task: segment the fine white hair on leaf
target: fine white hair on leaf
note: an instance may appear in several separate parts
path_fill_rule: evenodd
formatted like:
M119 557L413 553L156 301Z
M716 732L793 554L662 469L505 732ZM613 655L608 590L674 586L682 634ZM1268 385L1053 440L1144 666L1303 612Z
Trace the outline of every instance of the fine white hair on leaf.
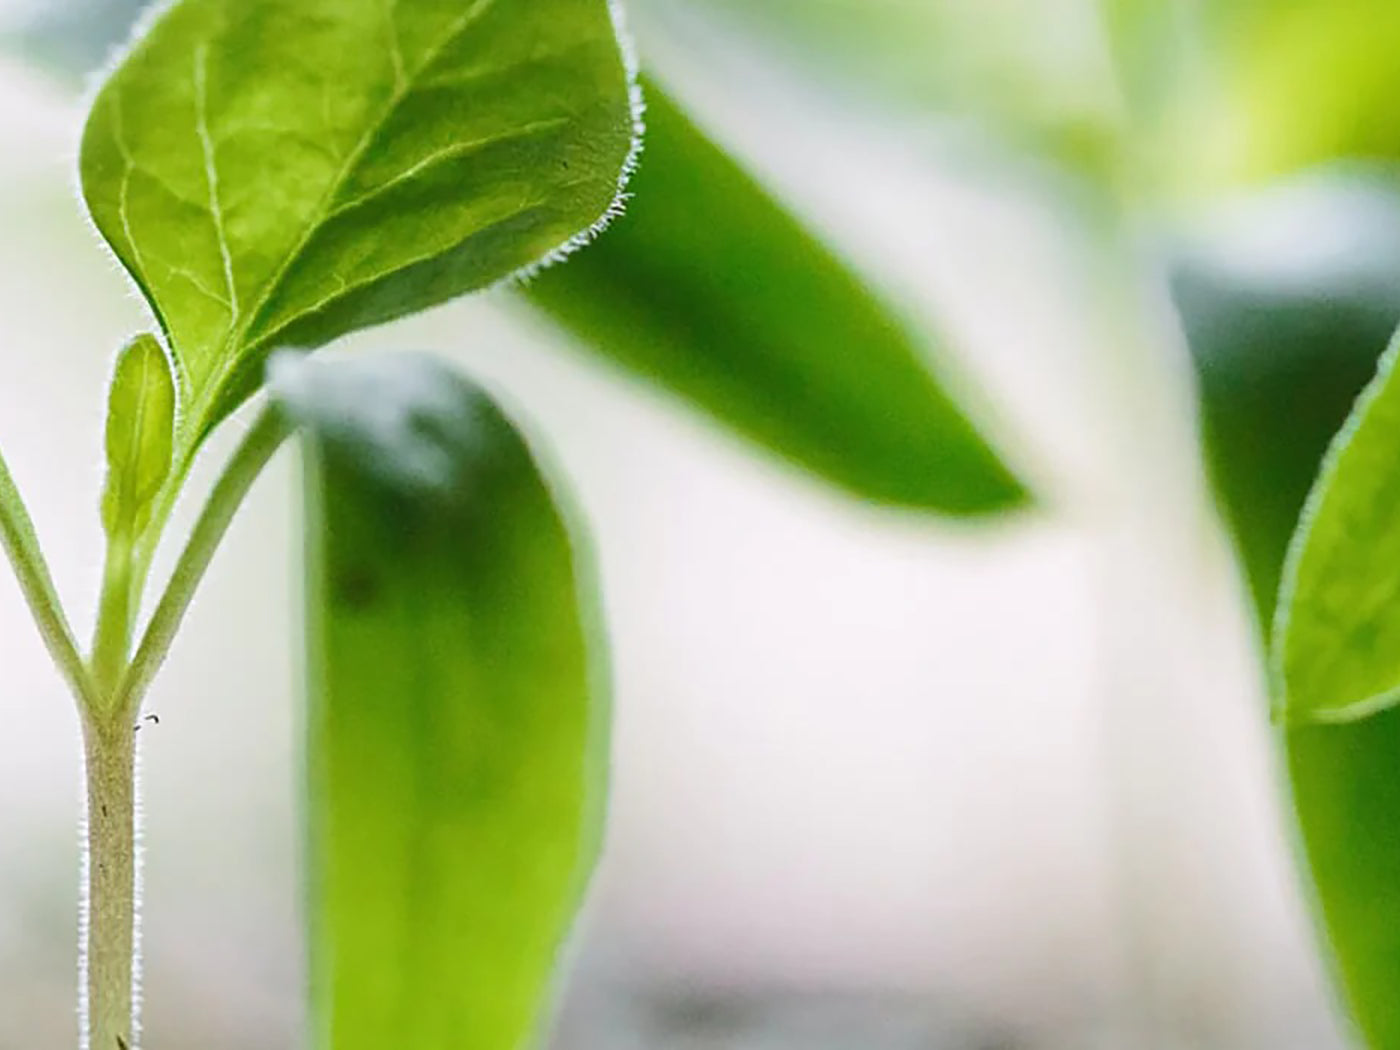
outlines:
M131 293L149 317L151 332L158 334L163 346L167 340L165 329L153 303L142 291L135 277L114 250L88 209L82 185L82 139L86 132L88 117L93 111L101 90L153 27L180 0L157 0L148 5L138 14L125 38L112 46L103 62L86 77L77 111L85 116L77 124L77 135L69 165L70 177L74 180L73 191L79 205L79 212L95 235L101 248L126 279Z
M623 214L631 197L628 186L641 161L645 135L645 100L639 77L640 68L635 41L628 29L622 0L607 0L608 11L622 59L626 77L631 133L629 148L618 175L615 196L600 216L587 228L577 233L541 257L492 284L486 291L514 288L527 283L544 270L564 260L596 239L617 218Z
M610 203L592 224L532 262L493 282L485 291L517 287L591 243L624 211L631 196L626 190L641 160L645 134L645 100L640 81L640 64L635 40L628 27L622 0L604 0L622 60L626 79L631 137L627 153L618 174L615 193ZM80 112L90 113L104 85L148 33L179 0L159 0L143 10L125 41L113 47L104 63L87 80ZM75 160L70 169L76 180L75 192L83 215L105 253L128 279L133 293L150 318L152 332L157 334L168 355L174 352L155 303L142 292L136 279L115 251L88 210L81 184L81 130ZM177 424L181 417L182 384L177 382ZM179 367L174 367L174 375L180 376Z

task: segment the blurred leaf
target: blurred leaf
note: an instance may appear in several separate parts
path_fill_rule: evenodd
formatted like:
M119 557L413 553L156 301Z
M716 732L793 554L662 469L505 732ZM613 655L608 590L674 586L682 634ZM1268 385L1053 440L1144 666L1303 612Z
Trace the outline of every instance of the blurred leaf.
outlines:
M1118 126L1111 62L1105 50L1095 0L825 0L636 0L638 6L668 11L706 10L732 31L760 40L767 52L825 82L837 82L844 93L872 96L875 100L925 113L936 110L963 120L973 115L1004 134L1033 137L1056 154L1110 148Z
M1372 1050L1400 1049L1400 1008L1394 995L1400 976L1400 781L1396 774L1396 756L1400 754L1400 709L1393 707L1351 723L1292 726L1287 731L1287 760L1295 807L1320 912L1332 950L1332 962L1351 1015Z
M605 779L605 703L590 674L589 613L580 607L580 567L564 522L524 443L483 393L428 357L399 356L339 361L274 360L273 393L308 430L309 698L306 722L313 1046L322 1050L519 1050L535 1027L560 946L597 853Z
M1206 239L1194 243L1177 273L1177 291L1200 374L1207 445L1216 486L1242 552L1263 628L1270 624L1286 545L1328 442L1341 425L1400 315L1400 197L1393 179L1331 175L1292 182L1208 221ZM1330 943L1332 962L1358 1025L1378 1050L1400 1048L1400 1012L1393 1006L1400 965L1400 780L1393 774L1400 749L1400 712L1389 710L1349 724L1284 726L1283 737L1300 836L1310 866L1316 904Z
M147 334L136 337L119 355L110 388L105 444L108 474L102 502L103 524L110 536L123 535L130 537L140 530L171 469L175 410L175 395L169 365L162 348L155 338Z
M1395 118L1395 99L1400 91L1400 70L1393 58L1400 49L1400 8L1388 0L1291 0L1286 4L1251 0L1218 0L1193 6L1197 31L1198 83L1182 83L1195 103L1179 124L1177 144L1208 182L1238 183L1275 177L1335 159L1400 160L1400 127Z
M634 139L629 87L607 0L538 0L532 4L444 3L437 0L182 0L164 12L100 90L84 133L81 163L83 192L98 227L152 304L174 350L181 388L185 445L194 444L256 387L264 355L275 345L317 346L356 328L394 318L495 282L559 249L609 211Z
M524 288L527 297L596 350L691 401L747 436L866 499L965 514L1004 510L1023 502L1023 491L932 376L916 338L853 274L691 123L659 88L648 84L647 153L635 180L636 200L608 234L566 266L547 271Z

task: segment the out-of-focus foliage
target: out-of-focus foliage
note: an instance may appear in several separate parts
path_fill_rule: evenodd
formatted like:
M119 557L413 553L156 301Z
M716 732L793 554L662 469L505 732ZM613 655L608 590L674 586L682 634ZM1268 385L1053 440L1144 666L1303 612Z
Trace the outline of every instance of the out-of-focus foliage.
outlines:
M397 356L323 362L278 359L272 382L276 398L307 428L308 710L305 719L312 1045L319 1050L439 1049L519 1050L535 1027L555 962L598 850L606 775L606 700L600 684L601 639L589 639L592 595L581 595L579 553L525 444L485 395L429 357Z
M1400 185L1395 172L1346 170L1305 175L1205 213L1177 248L1172 281L1199 377L1205 447L1216 490L1239 543L1262 627L1270 625L1284 552L1324 450L1368 379L1400 316Z
M649 85L647 154L635 181L636 202L596 245L527 285L526 296L600 353L688 399L751 438L865 499L960 514L987 513L1016 506L1025 494L931 373L933 353L831 253L694 126L656 84Z
M1331 175L1304 179L1212 216L1179 265L1175 283L1201 380L1206 439L1214 480L1244 559L1262 626L1271 623L1286 546L1325 450L1365 384L1400 314L1400 190L1390 172L1365 177ZM1400 1016L1390 992L1400 975L1400 796L1393 761L1400 748L1400 718L1393 709L1344 724L1288 723L1281 729L1300 833L1331 952L1354 1018L1375 1048L1400 1047Z
M1394 760L1400 749L1400 715L1395 702L1400 676L1400 615L1395 597L1400 587L1400 388L1392 352L1329 456L1300 528L1284 584L1275 641L1278 683L1296 811L1329 941L1353 1017L1375 1050L1400 1048L1400 1014L1393 992L1400 975L1400 798Z
M1394 57L1400 50L1400 7L1385 0L1297 0L1287 3L1235 0L1229 3L1199 5L1212 37L1213 75L1220 88L1208 137L1212 165L1229 178L1248 180L1299 169L1312 164L1341 157L1400 159L1400 122L1395 119L1395 99L1400 96L1400 68Z
M1098 168L1113 151L1121 126L1121 110L1094 0L767 0L636 0L661 11L705 10L739 32L759 38L771 52L819 77L838 80L843 89L904 108L963 121L973 117L1000 134L1029 141L1077 167Z
M1147 156L1147 175L1159 187L1194 193L1263 181L1337 159L1400 159L1400 126L1393 118L1393 100L1400 91L1400 72L1392 58L1400 48L1400 9L1385 0L1186 0L1101 0L1121 82L1138 122L1135 148Z
M1400 1011L1393 992L1400 977L1400 836L1396 830L1400 815L1400 778L1395 774L1396 755L1400 753L1400 708L1392 707L1352 723L1291 726L1286 731L1286 756L1296 815L1334 971L1339 979L1349 1011L1373 1050L1400 1049Z

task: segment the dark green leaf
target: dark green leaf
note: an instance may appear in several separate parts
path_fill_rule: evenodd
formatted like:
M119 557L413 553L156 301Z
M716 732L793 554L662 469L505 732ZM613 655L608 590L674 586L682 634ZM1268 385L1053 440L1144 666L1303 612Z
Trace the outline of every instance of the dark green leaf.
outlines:
M192 445L257 385L264 354L277 345L312 346L492 283L563 248L609 213L635 137L628 83L607 0L238 0L180 0L161 15L100 90L84 133L81 163L83 194L99 228L151 302L174 352L185 412L182 437Z
M148 334L135 338L119 355L110 388L106 432L107 479L102 504L102 519L109 536L132 536L144 526L146 518L171 469L175 411L175 392L168 361L158 341Z
M751 438L862 497L890 503L967 514L1005 510L1022 502L1025 494L928 370L929 350L851 272L686 119L661 90L648 84L648 151L635 180L636 200L603 239L573 261L538 277L525 289L529 299L599 352L691 401Z
M1350 1012L1371 1050L1400 1049L1400 1007L1394 995L1400 976L1400 780L1395 771L1400 750L1400 710L1394 707L1352 723L1292 726L1287 731L1287 760L1296 813L1334 968Z
M596 853L605 776L605 703L588 670L598 656L580 600L580 566L564 522L524 443L484 394L429 358L274 362L274 394L308 428L309 706L307 718L310 950L314 1046L320 1050L520 1050L536 1027L559 949Z

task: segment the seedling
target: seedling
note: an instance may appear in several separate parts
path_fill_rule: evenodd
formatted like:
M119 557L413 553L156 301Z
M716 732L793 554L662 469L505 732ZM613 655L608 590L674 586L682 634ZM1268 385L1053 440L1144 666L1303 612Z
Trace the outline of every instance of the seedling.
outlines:
M106 418L107 482L100 506L107 547L96 629L85 655L72 631L16 486L0 461L0 534L44 640L81 710L88 786L82 1025L84 1046L136 1047L134 781L136 730L158 722L139 710L230 521L266 463L295 429L305 433L310 623L310 877L315 1045L444 1045L430 1033L473 1032L472 1045L516 1046L525 1036L595 848L601 706L590 676L578 562L551 493L523 442L484 394L427 357L321 362L304 354L345 334L501 282L569 253L613 216L637 146L637 96L607 0L543 0L533 3L319 0L182 0L155 14L96 93L81 143L81 192L97 228L147 301L154 324L117 355ZM228 424L245 431L210 492L168 582L153 592L152 561L207 437ZM465 930L475 939L477 985L455 957ZM260 401L249 424L228 421L251 398ZM457 703L466 690L490 702Z
M106 547L97 621L87 648L74 635L17 487L0 458L0 536L42 637L81 711L88 790L81 1019L84 1047L131 1050L140 1044L136 958L135 746L159 718L141 708L241 501L281 446L299 432L304 460L306 545L305 859L311 1043L317 1049L517 1050L535 1033L555 959L598 852L606 775L605 665L584 538L547 472L490 397L428 355L329 358L311 353L348 333L533 273L584 245L615 215L639 147L640 95L608 0L178 0L155 13L96 93L81 142L81 191L95 225L148 304L153 324L117 354L107 408L102 518ZM653 204L586 267L555 267L528 288L529 300L607 355L678 392L745 434L863 498L961 515L1016 507L1025 495L925 366L926 349L849 272L658 91L653 91L660 156L644 181ZM219 429L242 430L163 582L152 568L195 463Z

